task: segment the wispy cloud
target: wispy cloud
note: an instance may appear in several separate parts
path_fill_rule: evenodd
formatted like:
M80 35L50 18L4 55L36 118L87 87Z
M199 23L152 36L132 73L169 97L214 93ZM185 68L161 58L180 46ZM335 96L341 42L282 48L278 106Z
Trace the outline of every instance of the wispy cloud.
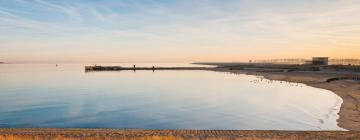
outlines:
M76 23L81 23L83 20L81 15L76 7L69 5L71 4L65 3L63 4L65 5L59 5L53 4L50 2L42 0L35 0L36 2L45 6L46 8L54 10L59 10L61 11L69 17L70 21L74 21Z
M180 54L187 55L191 58L199 60L208 60L209 56L213 56L214 60L235 59L230 61L248 59L240 56L255 57L270 57L277 54L281 57L286 57L280 50L287 52L295 50L312 51L312 53L297 53L298 57L306 57L320 52L337 57L336 51L343 55L347 49L352 49L349 56L360 57L360 42L358 36L360 36L360 20L357 15L360 11L360 2L356 0L316 0L290 1L268 0L214 1L210 0L202 1L106 1L102 2L96 1L83 2L77 1L48 1L42 0L28 1L18 0L13 2L0 1L0 18L0 32L5 33L0 35L0 55L13 60L20 59L19 54L24 55L21 50L25 47L29 48L27 53L38 54L42 52L62 55L70 52L74 55L100 51L109 56L135 54L141 54L145 56L157 56L154 60L161 60L173 53L177 60L182 58ZM314 48L327 51L314 51ZM24 9L20 7L28 7L32 10Z

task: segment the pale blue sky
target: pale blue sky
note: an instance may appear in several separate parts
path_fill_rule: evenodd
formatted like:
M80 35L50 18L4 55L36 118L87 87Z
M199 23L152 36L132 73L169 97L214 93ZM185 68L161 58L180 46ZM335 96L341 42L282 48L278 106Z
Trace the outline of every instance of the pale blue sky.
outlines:
M219 0L92 0L0 0L0 61L17 62L86 62L107 61L111 62L140 61L188 62L197 61L242 61L250 59L279 58L292 58L309 57L314 55L336 57L360 57L360 0L354 0Z

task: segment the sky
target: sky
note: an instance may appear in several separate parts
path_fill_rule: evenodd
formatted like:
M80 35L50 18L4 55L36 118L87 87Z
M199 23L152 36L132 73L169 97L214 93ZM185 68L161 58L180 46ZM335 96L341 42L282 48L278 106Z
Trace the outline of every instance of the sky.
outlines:
M219 0L0 0L0 61L10 62L37 63L119 62L216 62L234 62L261 59L290 58L309 58L313 56L328 56L334 58L360 58L360 0L354 0Z

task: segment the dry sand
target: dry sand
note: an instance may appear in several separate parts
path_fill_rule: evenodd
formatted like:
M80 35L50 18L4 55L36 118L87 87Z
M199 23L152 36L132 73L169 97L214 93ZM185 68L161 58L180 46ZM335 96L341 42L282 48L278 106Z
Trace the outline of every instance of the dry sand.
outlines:
M33 140L54 139L63 140L61 139L74 140L108 140L112 139L133 140L144 140L148 139L163 140L183 140L187 139L194 140L206 139L211 140L218 139L225 140L229 139L234 140L243 140L241 139L250 140L286 140L293 139L291 140L307 139L311 140L315 139L319 140L340 139L360 139L360 133L355 131L320 131L322 132L308 131L257 131L225 130L224 131L218 130L127 130L105 129L28 129L16 128L14 129L0 129L0 140L17 140L24 139Z

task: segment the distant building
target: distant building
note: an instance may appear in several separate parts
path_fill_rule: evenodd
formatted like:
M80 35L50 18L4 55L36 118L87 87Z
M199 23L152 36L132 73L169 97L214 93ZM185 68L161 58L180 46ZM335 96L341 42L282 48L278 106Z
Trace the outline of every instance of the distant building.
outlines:
M327 57L313 57L311 61L307 61L306 63L308 64L317 65L328 65L329 61L329 58Z

